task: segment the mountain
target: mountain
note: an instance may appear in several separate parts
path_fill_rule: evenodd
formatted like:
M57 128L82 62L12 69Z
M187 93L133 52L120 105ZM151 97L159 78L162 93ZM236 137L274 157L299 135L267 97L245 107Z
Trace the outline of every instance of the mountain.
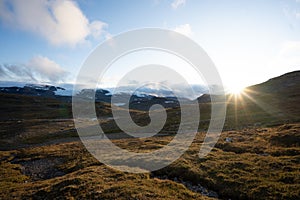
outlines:
M176 85L172 85L172 89L162 88L145 87L141 87L137 89L136 86L129 86L131 85L125 86L121 86L117 88L107 88L107 90L112 91L113 94L120 93L134 94L138 96L149 95L149 96L166 97L176 96L179 98L183 98L194 99L198 97L198 96L206 93L210 90L204 85L194 84L189 85L189 88L187 88L183 85L177 84ZM218 88L217 86L213 85L214 89L217 90ZM190 89L192 89L194 94L189 93ZM115 91L122 91L120 92L113 92Z
M98 89L95 91L91 89L84 89L75 94L83 98L87 98L92 99L95 94L95 102L100 102L111 103L112 95L114 95L114 100L113 104L116 106L127 107L129 106L130 109L145 110L149 110L150 107L155 104L161 104L166 108L175 107L179 105L178 99L173 94L171 91L163 90L158 90L147 88L145 88L141 91L134 92L129 90L124 90L124 92L112 94L109 90L102 89ZM0 87L0 93L11 94L23 95L28 96L38 96L58 99L67 102L71 102L73 96L65 95L59 95L64 94L65 88L51 85L33 84L26 84L22 87ZM190 102L190 100L186 98L179 98L183 102ZM133 92L133 95L129 94Z
M189 86L190 88L188 89L184 86L178 84L173 86L173 90L175 87L175 91L173 91L170 89L164 88L142 87L137 89L136 86L129 85L127 86L120 86L116 88L99 88L95 89L98 91L104 90L108 91L112 94L133 94L137 96L145 96L145 95L149 96L166 97L175 96L174 92L178 98L183 98L194 99L200 95L208 92L207 86L201 85L193 84ZM14 82L10 81L6 82L4 81L0 81L0 88L13 88L22 88L25 86L34 86L42 88L45 86L53 86L57 88L62 88L64 89L59 89L55 91L55 95L60 96L72 96L74 92L76 94L81 91L73 91L74 84L63 83L59 84L53 84L49 83L41 84L30 84L22 82ZM84 90L91 89L87 86L81 85L79 83L78 88L84 88ZM194 94L190 94L188 91L191 89L193 90ZM19 93L15 91L10 92L17 94ZM29 93L27 95L35 95Z
M65 89L61 87L57 87L50 85L29 84L27 84L23 87L0 87L0 93L14 94L18 94L32 96L38 96L51 97L55 97L55 92L59 90L65 90Z
M108 90L100 89L96 90L96 92L90 89L84 89L77 94L78 97L93 99L95 94L95 102L102 102L111 103L116 106L133 109L137 110L148 111L152 105L157 104L159 104L166 108L177 107L179 106L179 102L178 100L187 104L191 102L189 99L183 98L179 98L172 96L156 96L143 93L135 93L131 95L127 93L117 93L112 95ZM112 100L112 96L113 98L113 103Z
M225 129L229 129L251 125L282 123L283 122L292 122L300 120L300 109L298 105L300 101L300 71L295 71L271 79L265 82L245 88L243 92L239 95L227 95L227 114L226 118ZM52 117L59 117L60 113L71 113L71 96L64 96L56 95L56 91L64 91L62 87L58 87L49 85L31 85L33 84L22 87L0 87L0 96L3 118L7 118L14 119L12 111L13 109L16 115L24 115L24 113L39 108L39 116L47 116L47 110L49 109L54 113ZM113 106L124 108L128 107L133 110L148 111L151 106L155 104L159 104L166 108L172 108L173 115L171 112L173 121L178 121L179 116L175 113L180 113L179 100L184 103L180 106L187 106L194 101L184 98L177 98L173 96L156 96L140 92L131 96L127 93L119 93L113 94L108 90L102 89L98 89L95 94L95 101L98 103L105 103L105 109L109 110L112 94L115 99ZM205 94L197 98L200 108L202 121L200 127L205 127L209 121L210 117L210 95ZM85 89L77 94L87 98L92 98L93 90ZM46 111L43 115L41 113ZM66 115L71 117L70 114Z
M151 173L139 174L124 173L100 163L86 150L80 141L72 117L72 104L58 95L52 96L55 89L60 89L51 87L30 87L31 95L26 95L15 88L0 93L0 122L1 126L0 135L0 167L1 171L0 186L0 199L52 199L56 198L65 199L133 199L214 199L218 198L223 199L299 199L300 194L299 177L300 168L299 163L300 148L299 72L293 72L269 80L260 84L246 88L240 95L227 95L227 110L225 126L220 138L212 151L205 157L199 159L198 152L204 141L205 131L209 125L211 104L209 95L204 95L199 98L200 115L199 132L188 150L176 161L164 168ZM98 122L108 138L112 139L114 144L125 150L138 153L159 150L172 141L180 123L181 114L178 106L166 109L167 115L167 121L161 132L156 137L142 138L131 138L120 130L114 120L111 110L112 104L96 102L95 107L98 119L92 119L88 122L92 127ZM152 103L159 103L167 101L165 97L138 94L130 97L131 106L140 109L144 109ZM147 125L150 121L148 112L130 109L130 114L134 122L142 126ZM96 98L103 99L112 97L108 90L97 90ZM118 157L116 164L136 166L136 162L128 162L129 159ZM83 90L81 95L85 98L91 98L92 91ZM129 94L115 94L120 96L118 103L124 103L124 96ZM155 157L149 161L149 167L159 159ZM37 96L36 92L46 91L44 95ZM125 108L114 106L121 111L128 112ZM186 116L188 121L195 120L192 116ZM174 103L176 99L168 97ZM183 106L191 107L188 103ZM115 159L116 154L110 156ZM94 140L94 135L89 136ZM162 111L158 110L154 114ZM138 108L141 104L145 105Z
M285 94L295 95L300 93L300 71L294 71L282 75L277 77L272 78L265 82L255 85L251 86L245 89L251 90L262 93Z
M232 118L237 117L237 124L243 125L247 122L250 124L268 124L285 123L298 122L300 119L300 108L299 104L300 100L300 71L295 71L271 79L265 82L245 88L241 94L237 96L231 95L227 95L227 119L230 114ZM233 113L238 113L235 117Z

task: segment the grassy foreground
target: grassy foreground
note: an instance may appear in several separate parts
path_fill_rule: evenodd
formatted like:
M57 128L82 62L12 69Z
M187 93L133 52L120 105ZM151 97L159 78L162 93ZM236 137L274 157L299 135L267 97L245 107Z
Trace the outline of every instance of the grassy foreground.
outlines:
M210 190L215 191L220 199L299 199L300 195L300 124L287 124L279 126L266 128L251 128L238 131L230 131L224 132L216 146L208 156L202 159L198 159L198 152L203 139L203 134L199 133L188 151L178 160L169 166L153 173L143 174L133 174L117 171L100 163L90 155L79 141L65 142L57 144L33 146L14 150L0 152L0 199L7 199L75 199L183 199L213 199L187 187L187 182L191 187L200 184ZM156 149L169 142L172 138L167 136L148 139L128 139L114 140L114 142L123 148L138 152ZM226 138L230 138L230 142L226 142Z

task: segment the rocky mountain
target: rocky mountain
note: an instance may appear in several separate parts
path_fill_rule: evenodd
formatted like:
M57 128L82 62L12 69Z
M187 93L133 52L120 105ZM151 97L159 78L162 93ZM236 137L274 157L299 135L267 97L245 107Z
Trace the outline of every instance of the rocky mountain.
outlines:
M184 98L177 99L179 98L172 96L156 96L143 93L135 93L131 95L127 93L117 93L112 95L108 90L101 89L97 89L95 93L95 101L98 102L102 102L111 103L111 101L114 106L124 107L125 108L129 107L130 109L141 110L149 110L151 106L155 104L159 104L166 108L174 107L178 107L179 105L179 99L181 102L188 103L192 102L188 99ZM84 89L77 94L79 97L92 99L94 94L94 91L89 89ZM113 102L112 101L112 96L114 97Z
M27 84L23 87L0 87L0 93L17 94L32 96L54 97L55 97L55 92L59 90L66 90L63 88L50 85L45 85L31 84Z
M280 110L288 110L287 113L292 112L294 113L298 110L293 108L300 98L300 71L294 71L271 79L265 82L245 88L244 92L241 96L245 105L249 105L253 104L253 100L257 101L262 108L262 104L270 113ZM124 92L112 94L110 90L102 89L97 89L95 93L95 101L98 102L111 103L112 95L114 95L114 106L116 106L139 110L149 110L150 107L155 104L159 104L166 108L177 107L179 106L179 100L185 104L190 104L192 100L182 97L176 97L169 91L146 88L140 91L133 92L128 88L124 88ZM20 86L16 87L0 87L0 93L9 94L15 94L29 96L38 96L57 99L66 102L72 102L72 97L68 95L58 95L60 94L64 94L65 88L46 84L45 85L33 84L27 84L23 87ZM88 89L84 89L76 94L86 98L93 98L94 90ZM196 99L200 104L205 103L210 103L210 94L203 94ZM228 94L227 99L229 103L233 101L232 95ZM205 91L205 87L199 87L197 91ZM215 99L218 99L218 95L214 95Z
M156 95L154 90L148 90L136 92L132 95L129 93L133 93L131 91L119 93L112 94L109 90L102 89L98 89L95 91L91 89L84 89L77 93L77 96L84 98L88 98L93 99L95 94L95 102L100 102L111 103L112 95L114 95L114 100L113 105L121 107L129 107L130 109L145 110L149 110L150 107L155 104L159 104L167 108L179 106L179 102L177 98L171 95L172 93L165 91L161 91L160 95ZM71 102L73 96L58 95L64 92L57 92L60 91L64 91L66 88L49 85L27 84L23 87L0 87L0 93L9 94L13 94L29 96L38 96L57 99L61 100L65 102ZM191 101L186 98L179 99L183 102L189 103ZM171 96L165 96L166 94Z

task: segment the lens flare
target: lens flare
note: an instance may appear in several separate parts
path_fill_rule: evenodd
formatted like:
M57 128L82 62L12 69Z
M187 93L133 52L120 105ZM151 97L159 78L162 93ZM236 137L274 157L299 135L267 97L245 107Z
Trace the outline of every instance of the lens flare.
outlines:
M229 87L228 91L230 95L231 94L236 95L241 95L239 94L243 93L244 89L245 88L238 85L233 86Z

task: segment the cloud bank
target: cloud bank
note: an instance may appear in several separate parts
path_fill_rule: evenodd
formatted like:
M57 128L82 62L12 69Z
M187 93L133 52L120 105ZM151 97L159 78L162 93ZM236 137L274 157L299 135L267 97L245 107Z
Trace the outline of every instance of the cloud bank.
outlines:
M56 83L64 80L68 73L58 64L46 57L40 56L35 56L26 63L24 64L16 65L6 64L0 65L0 75L1 79L13 80L17 81L40 82L49 82Z
M97 20L90 22L75 2L67 0L33 0L29 1L17 0L0 0L0 19L7 24L12 27L37 34L44 38L54 45L66 45L73 46L86 41L88 37L98 37L105 33L106 23Z

